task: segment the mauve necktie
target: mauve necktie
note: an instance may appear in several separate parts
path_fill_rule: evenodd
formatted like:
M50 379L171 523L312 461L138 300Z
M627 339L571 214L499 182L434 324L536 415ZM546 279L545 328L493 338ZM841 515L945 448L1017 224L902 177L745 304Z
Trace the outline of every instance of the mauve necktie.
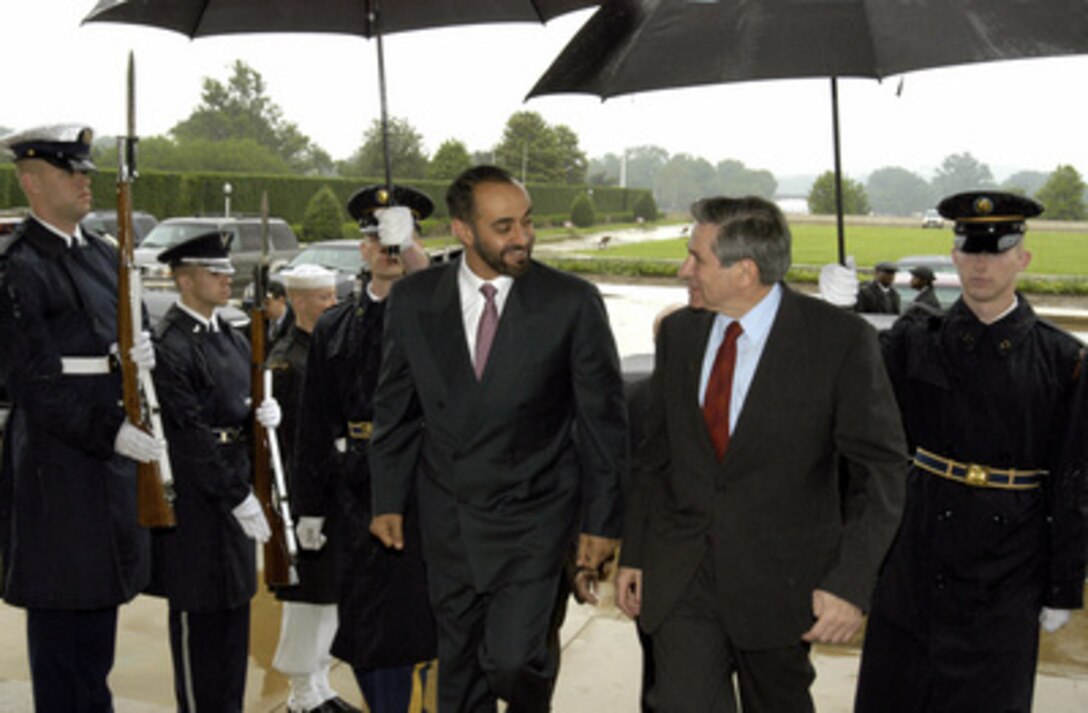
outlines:
M743 331L739 321L734 321L728 325L725 336L718 350L706 391L703 409L704 418L720 461L724 457L730 438L730 404L733 378L736 361L736 341Z
M482 377L494 339L499 318L495 298L498 289L490 283L485 283L479 288L485 299L485 304L479 320L476 340L475 371L478 381Z

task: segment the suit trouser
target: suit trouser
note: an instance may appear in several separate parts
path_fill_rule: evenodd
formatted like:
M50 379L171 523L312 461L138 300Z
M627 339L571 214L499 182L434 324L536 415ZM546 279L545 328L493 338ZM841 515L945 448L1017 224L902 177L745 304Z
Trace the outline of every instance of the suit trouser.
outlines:
M439 667L439 710L443 713L494 713L497 697L508 702L508 713L530 713L549 710L558 656L549 651L549 634L560 574L537 580L507 584L487 593L479 593L469 584L433 568L428 571L432 603L438 630Z
M76 611L27 609L27 624L28 655L32 678L35 709L42 712L61 711L76 713L112 713L112 698L107 679L114 661L118 607L110 607L105 609Z
M169 608L170 643L175 677L175 693L179 711L185 713L241 713L243 707L247 667L250 615L250 606L248 602L239 607L222 611L192 612Z
M658 713L737 713L737 701L732 677L736 674L743 713L809 713L815 710L809 689L815 678L815 671L809 659L809 646L800 640L794 646L756 651L738 649L731 640L720 612L721 598L717 590L713 548L709 547L707 553L687 588L657 630L653 631L654 686L649 695L650 706Z

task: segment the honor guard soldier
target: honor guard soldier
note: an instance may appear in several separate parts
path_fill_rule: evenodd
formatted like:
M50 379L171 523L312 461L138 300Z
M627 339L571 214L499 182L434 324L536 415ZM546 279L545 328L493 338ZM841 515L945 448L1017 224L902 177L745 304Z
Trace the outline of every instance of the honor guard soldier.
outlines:
M885 363L894 386L913 457L902 525L879 578L862 651L857 707L859 713L1025 711L1031 710L1040 628L1052 632L1067 622L1070 610L1082 607L1085 572L1085 534L1080 507L1084 497L1086 405L1084 357L1081 345L1069 334L1037 318L1025 297L1016 290L1016 279L1032 259L1024 244L1026 220L1042 213L1042 205L1022 196L986 191L956 194L940 202L940 215L955 221L953 258L963 285L962 297L944 314L921 320L900 320L882 339Z
M290 685L287 707L290 713L358 711L340 698L329 683L329 671L332 660L330 649L337 627L337 621L334 561L331 548L298 552L297 564L299 585L276 589L275 596L283 602L280 638L272 666L287 677ZM292 323L273 347L266 363L273 375L273 392L284 413L284 421L278 430L288 495L295 489L297 480L294 473L295 434L301 420L308 417L299 408L313 328L319 317L336 302L335 273L320 266L305 264L280 274L281 281L273 282L270 288L279 285L286 300L284 311L291 307Z
M406 713L413 687L424 683L412 671L426 673L427 663L436 656L434 623L429 603L414 506L408 512L406 549L399 552L387 551L368 531L371 514L368 450L372 427L373 395L378 377L386 299L393 284L406 272L426 266L426 257L415 241L415 222L426 218L434 208L428 196L408 187L394 186L392 196L385 186L369 186L353 195L347 209L365 233L359 249L369 266L369 281L359 295L330 309L318 321L311 342L295 450L294 500L300 546L305 549L334 548L337 566L339 626L331 652L351 665L371 713Z
M136 461L148 462L162 455L162 444L124 420L121 378L109 356L117 341L117 251L105 240L81 229L79 222L91 209L91 129L61 124L29 130L0 139L0 147L14 154L15 174L30 206L30 216L0 242L0 383L5 384L13 406L6 428L0 484L0 590L8 604L26 609L28 651L35 706L38 711L112 711L107 677L113 665L118 606L132 599L149 581L149 535L137 525ZM154 352L147 332L136 338L131 358L146 369L154 366Z
M230 299L232 267L220 232L198 235L161 252L157 260L170 265L179 296L155 330L158 358L155 381L162 408L176 488L176 529L153 533L153 573L150 593L166 597L169 604L169 629L175 676L175 691L179 711L241 711L243 705L248 653L250 601L256 590L256 542L267 541L271 530L251 489L250 434L250 349L248 341L216 312ZM256 410L261 426L275 427L280 421L280 408L274 399L268 399Z

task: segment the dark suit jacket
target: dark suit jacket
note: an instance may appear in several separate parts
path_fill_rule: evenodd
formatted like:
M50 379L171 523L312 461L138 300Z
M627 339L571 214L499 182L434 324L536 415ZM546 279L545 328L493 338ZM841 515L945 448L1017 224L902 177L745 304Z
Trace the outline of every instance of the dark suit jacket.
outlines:
M855 311L863 313L899 314L901 306L900 296L897 290L890 288L886 291L874 280L866 283L859 289Z
M403 512L416 473L426 564L486 592L497 584L552 576L560 571L582 512L581 532L614 537L620 533L620 477L627 465L627 419L618 357L600 293L585 281L537 263L516 280L506 301L482 381L476 381L465 338L455 262L408 276L394 286L387 307L382 365L375 400L375 425L370 454L374 514Z
M812 590L820 587L865 609L881 562L896 530L901 512L907 464L904 438L895 399L882 362L875 331L854 314L783 288L782 300L723 462L719 463L703 419L698 394L701 367L714 313L684 309L665 319L658 339L647 434L635 460L633 497L625 523L622 565L643 569L642 627L652 632L666 616L703 559L709 541L713 541L723 616L734 646L753 650L793 645L812 624ZM848 478L840 489L836 457L845 459Z

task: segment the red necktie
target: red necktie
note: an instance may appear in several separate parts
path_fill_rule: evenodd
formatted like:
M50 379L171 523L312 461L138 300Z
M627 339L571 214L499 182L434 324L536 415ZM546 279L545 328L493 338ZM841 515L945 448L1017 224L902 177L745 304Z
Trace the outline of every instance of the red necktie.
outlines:
M720 461L724 457L730 438L730 404L733 378L736 361L736 342L743 330L739 322L735 321L730 323L717 353L705 395L703 411L708 430Z
M485 304L478 323L475 360L474 366L477 379L480 380L484 371L497 328L498 314L495 299L497 288L489 283L485 283L479 288L485 299Z

